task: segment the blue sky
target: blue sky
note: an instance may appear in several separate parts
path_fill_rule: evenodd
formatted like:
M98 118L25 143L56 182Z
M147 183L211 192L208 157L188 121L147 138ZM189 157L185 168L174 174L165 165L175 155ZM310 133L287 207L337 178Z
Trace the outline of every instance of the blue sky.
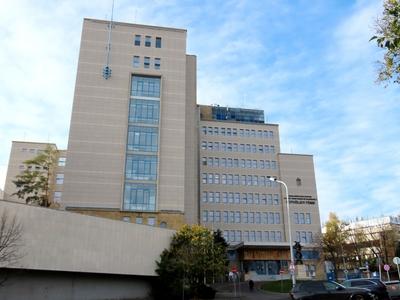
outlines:
M114 20L188 29L188 53L198 55L198 102L204 104L218 103L222 105L264 109L268 122L280 124L281 152L314 154L321 219L325 220L330 211L336 211L342 219L400 214L400 203L398 199L400 180L400 86L384 86L375 84L377 61L383 53L367 40L373 35L374 22L381 12L382 1L319 0L289 1L262 0L258 1L214 0L199 1L127 0L116 0ZM111 0L85 1L15 1L2 1L0 15L0 140L0 188L3 188L12 140L45 141L55 142L61 148L66 148L79 50L82 21L84 17L103 19L110 17Z

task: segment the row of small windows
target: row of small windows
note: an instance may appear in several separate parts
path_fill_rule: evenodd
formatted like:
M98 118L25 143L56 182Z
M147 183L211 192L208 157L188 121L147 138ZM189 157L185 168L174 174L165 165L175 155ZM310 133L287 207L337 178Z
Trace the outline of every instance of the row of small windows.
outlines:
M294 223L297 224L311 224L311 214L309 213L294 213Z
M246 224L281 224L281 220L280 213L276 212L251 212L229 211L213 211L203 210L202 219L203 223L214 223L237 224L241 223Z
M64 167L66 164L66 158L64 157L59 157L58 162L58 166L60 166ZM21 164L20 166L19 164L19 169L22 170L27 169L32 170L33 168L33 166L31 165L27 165ZM34 169L36 170L40 170L43 169L39 166L35 166ZM41 151L43 150L39 150L37 151ZM32 150L34 150L33 148Z
M29 148L31 149L26 148L22 148L21 151L24 152L35 153L39 154L44 152L45 151L41 149L37 149Z
M202 203L223 203L238 204L275 205L279 205L280 203L279 194L270 194L248 193L244 193L222 192L216 192L204 191L202 194Z
M244 129L231 128L217 127L212 127L202 126L202 134L205 135L212 135L219 136L217 135L226 136L234 136L247 137L268 138L272 138L274 137L274 133L275 132L266 130Z
M56 176L56 184L60 185L63 184L64 180L64 174L62 173L57 173Z
M143 66L145 69L149 69L151 66L151 58L146 56L143 59ZM133 67L138 68L141 66L140 57L141 56L133 56ZM154 58L153 67L154 69L159 70L161 67L161 59L159 58Z
M282 242L282 232L280 231L243 231L243 235L242 236L242 231L238 230L224 230L223 235L226 241L231 242L244 242L242 241L251 242Z
M144 46L147 47L151 47L153 42L153 38L151 36L147 36L147 34L144 38ZM154 44L156 49L157 48L161 48L162 46L162 38L160 37L155 37ZM134 39L134 45L137 46L141 46L142 39L141 35L137 34Z
M268 176L248 175L228 174L206 173L202 173L202 184L212 184L233 185L252 186L273 187L277 187L280 185L274 181L269 181Z
M303 244L313 243L314 241L313 234L312 232L300 231L296 231L296 236L295 240L298 241Z
M204 150L214 151L231 152L254 153L275 153L275 146L273 145L265 145L247 144L243 144L219 142L212 142L202 141L201 145L201 149Z
M212 167L230 168L234 168L269 169L277 169L277 161L263 160L240 159L227 158L209 157L202 157L202 165Z

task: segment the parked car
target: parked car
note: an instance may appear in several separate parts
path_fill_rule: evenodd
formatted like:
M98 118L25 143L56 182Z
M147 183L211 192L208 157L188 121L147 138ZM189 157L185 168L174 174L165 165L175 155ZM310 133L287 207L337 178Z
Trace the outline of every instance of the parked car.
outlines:
M365 288L347 288L335 282L331 281L304 281L306 282L301 282L296 285L289 294L290 294L291 299L296 300L376 300L376 296L372 294L370 290Z
M390 297L388 293L386 285L381 281L382 280L377 279L359 278L361 279L355 279L345 280L345 281L341 283L346 287L357 287L368 288L371 292L372 293L377 296L377 299L382 300L390 300Z
M400 281L396 280L398 281L392 281L384 282L387 288L389 295L393 300L398 299L400 299Z

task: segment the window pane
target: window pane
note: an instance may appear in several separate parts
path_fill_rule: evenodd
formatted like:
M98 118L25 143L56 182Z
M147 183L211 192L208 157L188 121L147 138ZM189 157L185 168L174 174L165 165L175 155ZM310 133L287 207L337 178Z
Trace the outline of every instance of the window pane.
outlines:
M125 182L124 205L124 210L150 211L155 211L156 195L156 190L154 184L137 184Z
M126 164L126 179L135 180L156 180L157 176L157 156L137 155L129 155L128 153Z
M153 152L157 152L158 148L158 128L153 127L129 126L128 131L128 143L127 147L128 151L134 151Z
M155 43L156 48L161 48L161 41L162 41L161 37L156 37L156 45Z
M160 96L160 78L158 77L153 77L139 76L133 75L132 78L131 96L157 97L158 99ZM149 63L150 65L150 61L148 61Z
M159 120L159 101L146 100L132 99L130 103L129 120L130 123L139 123L154 124L158 124Z

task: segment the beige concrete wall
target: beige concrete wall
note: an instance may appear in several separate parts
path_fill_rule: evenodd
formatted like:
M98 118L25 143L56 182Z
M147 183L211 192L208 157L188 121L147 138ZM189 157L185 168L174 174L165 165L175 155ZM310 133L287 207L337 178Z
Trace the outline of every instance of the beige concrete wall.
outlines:
M168 248L174 231L150 226L133 224L101 218L93 217L75 213L31 206L12 202L0 201L0 216L5 209L10 216L16 215L23 228L20 251L22 258L16 263L9 267L26 269L115 274L155 276L156 262L164 248Z
M279 178L287 184L289 193L292 230L292 236L293 240L296 240L295 231L301 231L312 232L314 237L315 237L321 233L321 227L317 192L314 168L313 155L285 154L280 152L279 156L280 174ZM295 212L300 213L311 213L311 224L295 224L293 215ZM298 185L297 181L298 177L301 181L301 185ZM285 219L287 219L287 214L285 208ZM282 186L282 192L285 193L285 192ZM286 196L284 200L286 202Z
M196 57L188 54L187 59L187 69L186 74L187 78L186 91L187 99L185 115L186 118L185 123L185 189L185 219L187 224L198 224L199 220L199 178L198 176L199 172L198 155L199 151L198 144L199 146L198 125L199 126L197 105L196 101L197 97L196 92L197 92L196 69Z
M110 61L112 76L106 81L102 76L102 69L105 64L108 33L108 22L96 20L84 19L70 131L65 179L63 201L66 207L122 209L125 161L130 93L130 83L132 74L161 76L161 100L158 187L157 210L183 212L185 191L185 115L186 105L193 95L192 87L187 90L192 94L186 96L186 79L195 80L195 75L187 77L186 38L186 30L115 22L113 28ZM152 66L148 69L143 68L143 56L161 58L161 70L155 70ZM151 36L153 44L155 37L162 37L162 48L144 47L144 39L146 35ZM141 57L141 67L134 68L132 62L134 54ZM136 47L133 42L135 34L142 35L142 46ZM191 66L190 72L195 72Z

